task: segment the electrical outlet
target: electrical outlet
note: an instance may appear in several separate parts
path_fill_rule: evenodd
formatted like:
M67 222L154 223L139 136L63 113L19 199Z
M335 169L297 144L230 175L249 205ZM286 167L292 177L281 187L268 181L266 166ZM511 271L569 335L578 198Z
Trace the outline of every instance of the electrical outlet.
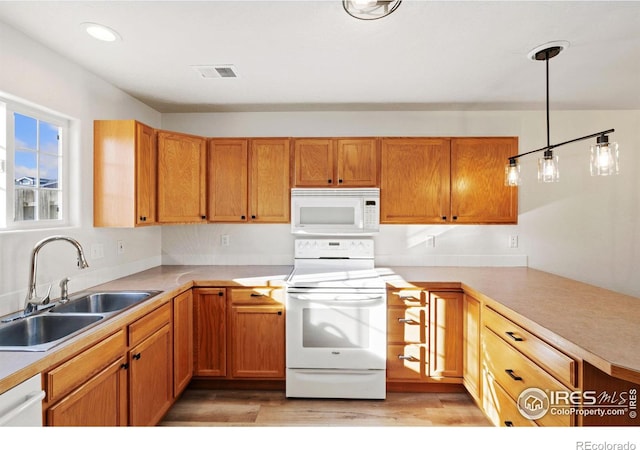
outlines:
M513 235L509 236L509 248L518 248L518 236L516 235Z
M91 259L95 260L100 259L104 257L104 248L103 244L92 244L91 247Z
M429 247L435 247L435 236L433 235L427 235L426 238L426 246Z
M221 235L221 241L220 239L221 245L221 246L226 247L230 245L230 236L228 235Z
M125 252L125 248L124 241L120 240L118 241L117 242L117 254L124 254Z

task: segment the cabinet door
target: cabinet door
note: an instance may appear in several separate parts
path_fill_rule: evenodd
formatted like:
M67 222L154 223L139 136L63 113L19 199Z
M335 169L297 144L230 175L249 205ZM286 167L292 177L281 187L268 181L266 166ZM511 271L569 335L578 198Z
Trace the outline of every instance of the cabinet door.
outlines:
M194 309L195 313L194 320L194 376L226 376L226 301L225 288L196 288L194 292Z
M188 290L173 299L173 328L174 380L174 397L177 397L186 387L191 379L193 371L193 356L194 352L193 339L193 300L192 291Z
M294 159L295 169L294 185L297 187L325 187L335 185L334 162L334 141L331 139L296 139L294 142Z
M158 221L164 223L192 223L203 222L206 218L206 140L199 137L167 132L158 132Z
M230 351L232 374L233 378L285 378L285 328L284 309L282 305L278 306L263 305L257 306L238 306L232 305L230 313L231 322L230 326L231 344Z
M430 341L429 345L430 361L430 377L463 377L463 307L463 294L459 292L429 292L430 320Z
M337 139L337 182L339 186L352 187L373 187L378 186L378 172L379 170L377 142L376 138L362 138L358 139Z
M463 305L463 383L466 388L472 397L479 403L481 398L480 369L480 317L481 305L479 301L473 297L465 294Z
M382 140L381 183L381 223L442 223L449 221L450 211L450 162L449 139L401 138L386 138Z
M250 218L251 222L274 223L288 223L290 219L290 145L288 139L256 139L251 141L249 159L250 177L249 181L250 199Z
M91 378L47 410L46 415L46 425L51 426L127 426L127 372L125 368L125 358L121 357L96 375Z
M451 142L451 176L452 182L451 205L452 215L457 223L517 223L518 209L518 187L504 186L504 169L509 157L518 153L518 139L514 137L492 137L490 138L453 138Z
M136 123L136 224L141 225L156 224L156 195L157 173L157 155L155 130L147 126L140 123Z
M129 351L129 425L134 426L154 426L159 422L172 404L173 400L173 381L172 332L170 324L166 324L136 347Z
M208 169L209 173L208 202L209 220L223 222L246 222L248 215L248 141L244 139L210 139L209 146Z

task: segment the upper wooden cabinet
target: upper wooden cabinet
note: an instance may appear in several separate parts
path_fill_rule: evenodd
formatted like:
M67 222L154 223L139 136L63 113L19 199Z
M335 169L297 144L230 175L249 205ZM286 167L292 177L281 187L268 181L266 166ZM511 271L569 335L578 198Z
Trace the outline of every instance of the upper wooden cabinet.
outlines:
M295 139L294 144L294 187L373 187L378 186L379 174L378 140L374 138L312 138L308 139Z
M262 139L210 139L208 165L209 176L208 201L209 221L220 222L288 223L290 219L290 202L289 198L290 180L290 145L288 139L266 138Z
M383 138L382 142L381 183L381 223L441 223L446 221L450 213L450 140L446 138Z
M382 138L381 187L381 223L517 223L518 208L517 203L518 194L517 187L504 187L504 167L507 157L517 153L517 137L491 138Z
M514 137L483 137L481 138L452 138L451 143L451 211L452 217L456 223L517 223L518 209L518 188L504 185L504 168L509 156L518 154L518 139Z
M196 223L206 221L206 139L201 137L172 132L158 131L158 191L157 195L158 223Z
M157 157L155 129L133 120L96 120L94 124L94 227L131 227L156 224L156 189Z

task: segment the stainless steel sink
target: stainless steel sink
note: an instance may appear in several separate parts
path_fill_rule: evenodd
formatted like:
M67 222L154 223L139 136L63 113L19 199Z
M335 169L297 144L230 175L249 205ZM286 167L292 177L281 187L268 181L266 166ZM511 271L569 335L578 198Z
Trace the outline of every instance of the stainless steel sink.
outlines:
M76 314L106 314L119 312L153 296L157 295L161 291L108 291L106 292L91 292L71 297L67 303L56 305L50 311L50 313L67 314L71 313Z
M45 351L96 323L104 319L104 315L95 314L75 315L59 315L44 313L23 318L0 326L0 351Z

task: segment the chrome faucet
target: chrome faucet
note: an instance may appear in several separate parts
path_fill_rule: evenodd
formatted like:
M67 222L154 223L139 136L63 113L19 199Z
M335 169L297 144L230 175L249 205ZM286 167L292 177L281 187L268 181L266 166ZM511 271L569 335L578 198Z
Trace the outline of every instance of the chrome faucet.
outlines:
M72 238L64 236L52 236L39 241L33 248L31 256L29 282L28 292L25 301L24 315L29 314L37 310L39 305L45 305L49 303L51 287L50 285L47 294L43 297L38 297L36 291L37 256L42 247L51 242L62 240L70 243L76 248L78 255L78 266L81 270L89 266L84 255L83 249L79 242ZM66 282L64 287L66 288Z

